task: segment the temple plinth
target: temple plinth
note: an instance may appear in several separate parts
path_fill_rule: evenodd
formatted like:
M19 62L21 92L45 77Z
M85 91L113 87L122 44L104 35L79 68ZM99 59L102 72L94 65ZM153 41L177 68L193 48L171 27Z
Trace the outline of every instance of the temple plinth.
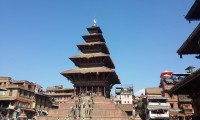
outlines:
M96 26L96 23L95 26L94 26L87 28L89 34L81 36L84 40L86 42L78 45L77 44L78 49L82 52L82 54L70 57L69 58L78 68L67 70L60 73L73 83L71 84L74 84L75 90L75 95L79 95L85 93L93 94L97 96L101 96L110 97L110 93L113 85L121 83L114 69L115 67L113 62L111 58L110 57L110 53L107 47L106 42L102 34L100 27Z

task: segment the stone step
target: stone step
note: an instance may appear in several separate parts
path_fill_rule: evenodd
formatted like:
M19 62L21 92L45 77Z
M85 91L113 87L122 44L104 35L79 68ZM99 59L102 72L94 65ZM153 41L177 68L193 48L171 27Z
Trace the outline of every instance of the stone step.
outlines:
M91 113L91 120L129 120L129 118L127 114L116 106L110 99L103 97L94 97L94 100L93 109ZM78 97L73 98L75 99L71 99L65 103L60 103L59 105L59 109L51 109L47 112L49 112L48 116L43 116L37 117L37 120L65 120L67 114L70 115L71 113L71 109L74 105L75 107L75 101L77 101ZM83 97L82 100L82 102L87 104L88 100L90 100L90 97ZM75 120L72 118L68 120ZM89 119L84 119L87 120Z
M37 117L36 120L66 120L65 117L61 116L55 116L57 117L53 116L55 117L50 116L52 117L48 116L39 116L41 117Z
M112 102L111 99L110 99L103 97L95 97L94 100L94 102L104 102L104 103L108 102Z
M50 109L48 112L48 117L53 117L60 116L65 117L66 115L71 113L71 109Z
M67 104L63 104L59 105L59 109L70 109L71 108L76 104L72 103L65 103Z
M97 108L102 109L115 109L116 107L116 105L114 104L109 103L111 104L101 104L97 103L93 105L94 110L95 109L99 109Z
M130 120L130 118L128 117L117 117L113 116L109 117L104 117L100 116L102 117L92 117L91 120Z
M130 120L130 118L128 117L118 117L112 116L110 117L92 117L91 120ZM53 117L46 117L42 116L44 117L40 116L42 117L37 117L37 120L66 120L66 118L61 116ZM72 118L70 119L68 120L75 120Z
M103 109L93 109L93 111L91 115L92 116L98 117L102 116L100 117L105 116L103 117L107 116L108 118L108 116L121 117L125 117L128 115L126 113L118 109L113 109L111 110L107 109L109 110Z
M59 103L59 109L68 109L75 105L75 100L73 99L69 99L67 102L63 103Z

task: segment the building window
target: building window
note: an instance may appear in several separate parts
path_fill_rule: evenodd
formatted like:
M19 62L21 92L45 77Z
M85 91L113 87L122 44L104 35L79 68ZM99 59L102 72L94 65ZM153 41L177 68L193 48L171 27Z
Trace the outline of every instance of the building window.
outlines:
M27 97L27 95L28 95L26 91L24 91L24 96Z
M26 103L23 102L22 105L23 108L26 108Z
M12 96L13 92L12 88L9 93L9 96Z
M29 91L32 87L31 85L28 85L28 86Z
M174 108L174 106L171 102L170 104L171 108Z
M126 103L126 101L123 102Z
M127 95L127 98L129 98L129 95Z
M126 102L129 103L129 101Z
M43 102L43 98L42 96L40 100L42 100L40 102L42 103Z
M31 93L27 92L27 97L30 98L30 94Z
M21 107L20 101L18 104L18 107Z
M33 97L35 95L32 93L30 93L30 97Z
M28 103L28 108L30 108L30 103Z
M24 91L22 90L20 90L20 96L24 96Z
M40 97L38 97L38 101L40 104L41 101Z
M2 94L2 96L5 96L6 95L6 91L3 91Z

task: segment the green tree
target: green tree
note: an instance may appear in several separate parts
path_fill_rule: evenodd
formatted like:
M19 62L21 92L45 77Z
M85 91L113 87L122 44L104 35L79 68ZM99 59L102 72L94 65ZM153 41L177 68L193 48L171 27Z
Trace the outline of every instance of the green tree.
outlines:
M137 104L136 110L136 114L140 114L139 115L143 120L145 120L145 106L143 102L141 101L140 100Z

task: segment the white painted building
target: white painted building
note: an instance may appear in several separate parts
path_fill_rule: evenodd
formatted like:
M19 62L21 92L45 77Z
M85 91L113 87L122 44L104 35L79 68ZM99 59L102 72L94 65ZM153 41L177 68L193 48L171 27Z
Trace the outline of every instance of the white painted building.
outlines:
M133 86L131 85L126 85L126 87L122 88L124 87L116 87L115 92L116 94L114 100L115 104L133 104L134 99L133 90Z

